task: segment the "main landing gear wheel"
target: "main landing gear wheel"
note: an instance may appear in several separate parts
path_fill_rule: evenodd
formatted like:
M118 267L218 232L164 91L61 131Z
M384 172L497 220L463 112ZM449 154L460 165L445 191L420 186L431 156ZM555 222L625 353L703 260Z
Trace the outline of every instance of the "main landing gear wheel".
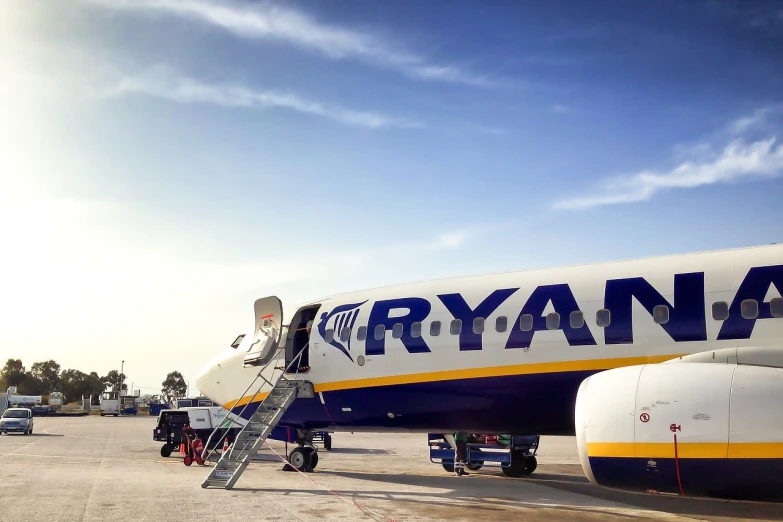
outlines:
M170 456L172 452L173 448L167 444L164 444L161 448L160 452L161 456L165 458Z
M324 447L327 451L331 451L332 447L332 440L331 436L327 434L324 438L323 443L324 441Z
M534 472L537 466L537 461L535 456L526 456L520 452L513 452L511 462L508 466L501 469L506 476L517 478L518 477L529 475Z

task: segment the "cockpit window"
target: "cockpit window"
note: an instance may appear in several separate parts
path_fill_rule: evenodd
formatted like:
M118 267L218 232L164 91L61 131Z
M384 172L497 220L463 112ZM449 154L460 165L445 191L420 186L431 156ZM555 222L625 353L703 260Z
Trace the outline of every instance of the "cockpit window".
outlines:
M241 334L243 335L238 336L232 344L231 343L231 348L236 349L238 348L245 336L245 334Z

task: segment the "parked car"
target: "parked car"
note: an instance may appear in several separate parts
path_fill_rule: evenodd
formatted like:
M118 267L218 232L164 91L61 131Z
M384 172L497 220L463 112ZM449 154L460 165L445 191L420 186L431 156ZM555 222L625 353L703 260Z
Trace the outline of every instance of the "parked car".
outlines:
M34 425L34 419L31 409L27 408L9 408L4 412L0 418L0 434L4 433L8 434L13 432L22 433L28 435L33 433Z

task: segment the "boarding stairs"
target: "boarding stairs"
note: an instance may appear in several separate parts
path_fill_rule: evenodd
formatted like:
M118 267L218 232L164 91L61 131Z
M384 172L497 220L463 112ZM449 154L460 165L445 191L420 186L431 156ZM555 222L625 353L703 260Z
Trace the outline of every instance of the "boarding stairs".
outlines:
M242 396L244 397L257 384L255 391L239 414L239 418L261 393L261 389L267 384L272 388L238 434L229 449L223 453L202 484L202 488L230 489L234 486L253 458L261 448L287 410L297 397L310 398L314 396L311 382L304 381L297 379L301 352L286 368L296 367L297 371L288 377L285 370L273 382L261 375L269 365L274 363L274 359L264 366Z

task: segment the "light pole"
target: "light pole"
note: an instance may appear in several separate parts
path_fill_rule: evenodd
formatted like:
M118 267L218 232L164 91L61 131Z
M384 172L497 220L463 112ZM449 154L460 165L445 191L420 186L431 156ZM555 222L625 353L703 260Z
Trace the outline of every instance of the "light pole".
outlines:
M124 360L122 360L121 367L119 388L119 392L118 397L122 394L122 390L123 378L124 377L123 373L124 369Z

